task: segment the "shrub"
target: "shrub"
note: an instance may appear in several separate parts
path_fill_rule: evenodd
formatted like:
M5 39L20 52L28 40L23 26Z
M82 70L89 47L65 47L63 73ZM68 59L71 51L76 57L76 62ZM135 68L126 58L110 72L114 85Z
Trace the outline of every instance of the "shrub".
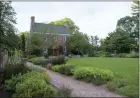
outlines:
M138 98L139 96L139 87L137 85L131 84L129 85L127 85L123 87L119 88L118 87L116 91L119 93L119 94L127 96L129 96L129 98Z
M52 58L51 61L53 65L59 65L67 63L66 62L65 57L63 56L57 56L59 57Z
M32 64L28 64L27 66L30 70L40 72L46 72L46 68L40 67L42 66L37 66Z
M27 58L29 59L36 58L36 55L28 55Z
M121 53L116 56L118 57L125 58L127 54L128 53Z
M4 86L6 89L7 90L14 92L16 88L16 85L17 83L22 81L22 79L21 74L17 74L19 75L12 76L9 80L5 80L5 85Z
M16 90L14 94L13 93L13 97L28 97L32 98L36 97L36 98L40 97L44 97L42 98L47 97L54 97L55 95L55 91L51 86L46 84L45 81L39 79L33 78L32 79L28 79L23 82L16 85Z
M74 67L75 66L67 65L60 65L62 66L58 67L58 72L64 74L68 75L72 75L73 73L73 71L72 71Z
M74 72L74 77L77 79L83 79L91 75L92 74L92 70L88 68L79 68L81 69L76 69Z
M58 72L58 71L60 67L60 65L55 65L57 66L52 66L51 69L52 70L56 72Z
M30 60L33 64L38 65L46 65L51 62L50 60L43 58L34 58Z
M4 74L4 78L7 79L11 77L13 75L15 75L21 73L22 74L27 72L31 70L26 66L23 64L18 64L14 65L10 64L7 64L5 68Z
M16 88L16 85L19 83L21 83L29 79L29 80L32 79L42 80L46 82L48 85L50 83L50 79L48 75L47 76L47 72L46 74L33 71L26 73L22 75L20 74L14 76L13 75L11 79L5 80L5 85L4 85L6 89L11 90L14 92Z
M128 54L124 57L131 58L139 58L139 54L135 52L132 52Z
M129 84L130 83L126 80L120 79L116 79L118 80L115 80L108 82L107 87L110 91L116 91L116 89L123 87Z
M78 69L74 71L74 76L76 79L80 79L84 80L88 82L92 82L94 84L99 85L104 84L113 79L113 72L109 70L101 69L95 68L97 69L84 68L80 68L82 69Z
M72 89L68 88L70 87L63 86L62 87L58 89L57 94L58 97L62 97L66 98L67 97L71 97Z

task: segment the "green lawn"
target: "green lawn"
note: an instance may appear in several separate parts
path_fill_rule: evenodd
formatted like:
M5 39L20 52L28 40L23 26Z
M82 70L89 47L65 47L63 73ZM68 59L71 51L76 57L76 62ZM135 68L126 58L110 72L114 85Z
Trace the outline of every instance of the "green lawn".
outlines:
M138 77L139 79L138 74L139 74L138 70L139 66L138 68L139 62L138 64L139 59L137 58L106 58L94 57L90 57L88 58L71 58L68 60L68 64L76 65L74 66L77 68L83 67L96 68L109 69L113 71L116 75L117 73L117 76L121 76L121 78L122 78L129 81L131 83L138 86Z
M76 66L76 68L83 67L97 68L110 69L117 74L129 80L131 79L131 82L133 79L135 83L138 83L138 63L139 65L138 60L140 59L136 58L104 58L94 57L91 57L87 58L72 58L68 60L68 64L71 64Z

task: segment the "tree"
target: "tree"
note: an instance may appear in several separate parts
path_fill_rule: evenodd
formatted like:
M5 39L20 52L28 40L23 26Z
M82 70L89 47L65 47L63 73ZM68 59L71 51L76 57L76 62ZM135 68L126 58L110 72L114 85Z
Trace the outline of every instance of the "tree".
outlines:
M72 34L78 31L79 29L80 28L76 25L75 24L71 19L66 17L66 18L61 19L56 21L51 22L50 24L61 25L62 25L70 29Z
M116 54L121 53L128 53L134 49L135 47L134 42L135 44L135 40L134 39L130 37L128 32L126 32L120 28L118 28L113 32L108 34L110 35L104 39L103 43L102 41L102 46L105 50L107 52L114 53L118 53Z
M5 48L6 49L9 51L11 50L15 50L15 48L19 48L17 43L18 43L19 40L20 42L20 38L15 34L16 30L13 24L17 23L16 22L15 14L16 16L16 14L14 10L11 5L11 2L9 1L0 1L0 67L2 64L1 62L3 61L2 57L3 58L2 50L3 52Z
M45 37L43 33L35 33L31 34L29 38L27 40L27 51L28 55L31 55L42 56L44 51L44 48L46 48L46 44L47 46L45 39Z
M87 38L87 36L84 36L86 35L78 32L74 34L71 35L73 36L70 36L67 40L68 48L69 52L70 52L74 54L82 54L80 55L88 53L89 48L90 46L89 42Z
M122 29L128 33L129 33L131 37L135 38L139 38L139 31L138 33L139 30L138 25L137 21L138 22L136 18L137 17L132 16L134 17L126 16L118 20L117 24L117 28L121 28Z
M132 8L132 12L133 16L135 16L139 18L139 0L133 0L133 3L131 7Z
M0 40L0 45L1 49L5 49L4 48L8 49L8 48L12 49L17 48L17 42L18 36L16 36L15 31L16 31L14 26L12 25L16 23L16 19L15 16L16 14L14 10L11 5L11 2L9 1L0 1L0 37L1 35Z

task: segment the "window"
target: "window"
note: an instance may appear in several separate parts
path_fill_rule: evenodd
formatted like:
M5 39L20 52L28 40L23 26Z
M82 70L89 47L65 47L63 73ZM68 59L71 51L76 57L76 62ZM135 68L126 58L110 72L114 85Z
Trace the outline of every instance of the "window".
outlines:
M65 43L66 41L66 36L63 36L63 39Z

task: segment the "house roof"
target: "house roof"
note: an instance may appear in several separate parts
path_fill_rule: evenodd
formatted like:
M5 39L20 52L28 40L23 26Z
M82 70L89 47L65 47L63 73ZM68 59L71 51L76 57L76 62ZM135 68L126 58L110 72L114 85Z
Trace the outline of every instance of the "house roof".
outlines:
M64 34L70 34L70 29L66 28L65 26L59 25L48 24L42 23L35 23L33 24L31 30L32 28L32 32L36 32L47 33L51 33Z

